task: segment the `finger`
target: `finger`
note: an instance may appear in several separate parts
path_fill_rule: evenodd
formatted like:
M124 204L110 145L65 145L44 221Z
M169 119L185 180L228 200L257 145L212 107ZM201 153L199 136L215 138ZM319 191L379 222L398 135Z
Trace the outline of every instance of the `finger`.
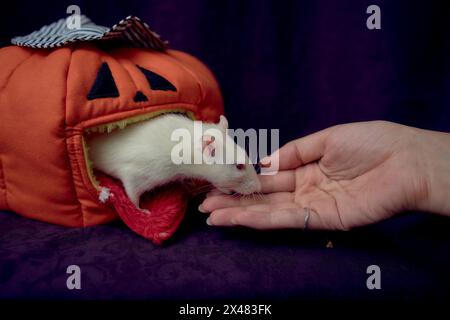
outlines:
M227 195L209 196L200 206L198 211L205 212L210 212L218 209L230 207L245 206L261 204L265 204L288 203L292 202L294 197L292 193L286 192L281 192L279 193L273 193L265 195L252 195L239 198Z
M286 144L270 156L261 160L262 166L261 172L264 173L264 164L266 166L271 165L267 169L268 171L273 170L286 170L293 169L311 162L319 160L323 155L325 147L325 142L330 132L330 128L326 129L290 142Z
M259 175L259 179L261 183L261 192L265 193L280 192L293 192L295 189L295 170L287 170L285 171L281 171L273 175Z
M304 208L295 205L287 206L267 205L263 206L238 207L226 208L213 211L208 219L208 224L215 226L243 226L261 230L294 228L301 229L305 228L305 220L307 213ZM307 229L324 229L319 216L311 209L307 224Z

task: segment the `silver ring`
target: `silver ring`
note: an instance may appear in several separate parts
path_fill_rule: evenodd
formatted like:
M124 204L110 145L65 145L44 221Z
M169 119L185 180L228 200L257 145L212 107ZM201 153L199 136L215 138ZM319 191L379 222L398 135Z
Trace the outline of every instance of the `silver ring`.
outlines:
M307 230L310 216L310 211L312 210L308 207L304 207L305 216L304 221L304 225L303 230Z

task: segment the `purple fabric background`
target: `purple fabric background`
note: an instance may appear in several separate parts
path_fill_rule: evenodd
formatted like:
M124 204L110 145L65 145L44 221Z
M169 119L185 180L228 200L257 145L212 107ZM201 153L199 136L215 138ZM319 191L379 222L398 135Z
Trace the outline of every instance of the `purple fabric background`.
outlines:
M344 233L323 232L307 233L296 231L259 232L245 229L223 229L207 227L204 214L192 210L173 239L162 247L157 247L132 232L119 222L107 225L80 229L70 229L25 219L11 213L0 213L0 298L105 299L291 299L313 300L318 299L356 300L444 301L450 297L449 274L450 220L445 218L423 215L404 215L380 224ZM82 273L82 290L68 290L66 286L66 267L73 264L79 265ZM382 273L381 290L366 289L367 267L373 264L379 265ZM327 241L333 241L334 249L326 248Z
M279 128L282 142L340 123L365 120L383 119L435 130L450 131L450 49L449 11L445 10L444 1L351 1L347 0L293 1L209 1L205 0L123 1L71 1L16 1L3 4L0 13L0 40L4 45L10 36L26 34L64 16L68 4L80 4L83 13L99 24L110 26L131 13L139 16L171 43L171 47L192 53L208 64L219 80L225 99L226 111L232 127L251 128ZM206 227L203 216L192 209L176 238L163 248L156 247L135 235L119 223L85 229L67 229L24 219L10 213L0 213L0 298L82 298L86 299L129 298L253 298L257 297L359 299L443 299L449 297L450 243L450 220L426 215L405 215L377 225L345 233L257 232L249 230L225 230ZM83 274L83 290L74 292L65 288L65 268L70 264L80 264ZM370 291L365 288L366 267L377 263L382 269L382 291ZM382 9L382 30L370 31L365 27L366 7L377 3ZM329 239L335 243L335 249L324 248Z

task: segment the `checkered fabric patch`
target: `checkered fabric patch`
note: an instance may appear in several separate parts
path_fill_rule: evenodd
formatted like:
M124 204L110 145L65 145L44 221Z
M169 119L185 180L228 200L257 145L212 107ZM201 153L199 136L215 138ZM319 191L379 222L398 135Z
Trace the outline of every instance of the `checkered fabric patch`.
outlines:
M160 51L166 50L168 42L160 40L160 36L151 30L148 25L135 16L130 16L122 20L111 28L97 25L84 15L80 15L80 28L72 29L68 27L68 20L63 18L28 35L16 37L11 40L12 44L20 46L35 48L52 48L59 47L77 42L86 41L98 41L106 43L118 42L133 47L148 48Z

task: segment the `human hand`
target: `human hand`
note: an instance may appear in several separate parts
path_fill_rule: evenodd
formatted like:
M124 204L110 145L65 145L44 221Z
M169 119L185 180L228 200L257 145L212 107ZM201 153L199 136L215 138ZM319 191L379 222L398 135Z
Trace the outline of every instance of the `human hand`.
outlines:
M224 226L242 225L258 229L293 228L303 228L305 223L305 207L312 209L308 224L309 229L334 229L345 230L379 221L404 210L417 209L426 210L432 208L429 195L431 188L435 189L436 182L429 170L433 162L423 155L430 144L431 132L384 121L372 121L335 126L288 143L268 158L279 157L279 172L274 175L260 176L263 196L243 197L238 198L215 191L209 194L200 207L202 212L212 212L207 222L211 225ZM450 141L448 134L438 133L440 138ZM449 169L448 163L441 159L440 166ZM444 158L450 156L449 151Z

